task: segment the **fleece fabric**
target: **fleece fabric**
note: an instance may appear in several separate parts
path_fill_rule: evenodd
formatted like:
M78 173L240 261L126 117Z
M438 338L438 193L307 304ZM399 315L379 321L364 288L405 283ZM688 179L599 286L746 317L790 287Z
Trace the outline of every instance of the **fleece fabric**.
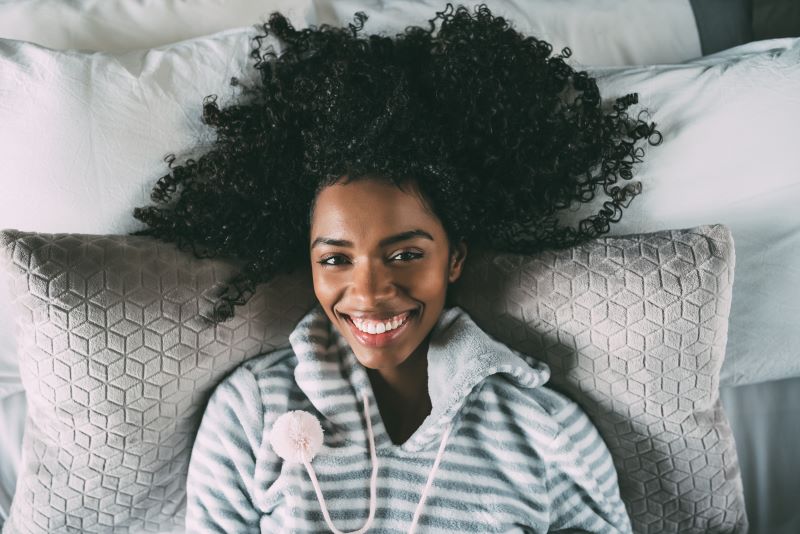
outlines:
M362 395L366 394L378 460L377 510L369 533L407 534L447 426L452 428L417 524L417 533L539 533L552 532L629 533L632 527L620 497L616 472L607 448L592 423L575 402L547 386L549 368L539 361L531 367L520 354L484 333L461 307L445 308L430 335L428 355L428 388L433 411L406 442L394 445L387 433L367 373L344 338L317 304L297 325L290 336L290 346L247 360L217 386L208 403L193 448L187 482L187 532L329 533L312 481L303 464L285 462L271 449L270 436L275 419L292 410L304 410L319 418L323 431L323 446L311 462L333 523L343 533L362 528L369 514L372 465Z

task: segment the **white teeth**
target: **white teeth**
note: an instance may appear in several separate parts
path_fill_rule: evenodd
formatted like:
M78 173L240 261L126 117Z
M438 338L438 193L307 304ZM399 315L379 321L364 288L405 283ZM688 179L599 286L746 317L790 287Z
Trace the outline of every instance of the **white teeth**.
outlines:
M372 334L381 334L387 331L393 330L398 328L404 324L410 314L411 313L407 313L399 316L390 321L380 322L376 323L362 320L357 318L352 318L353 322L359 330Z

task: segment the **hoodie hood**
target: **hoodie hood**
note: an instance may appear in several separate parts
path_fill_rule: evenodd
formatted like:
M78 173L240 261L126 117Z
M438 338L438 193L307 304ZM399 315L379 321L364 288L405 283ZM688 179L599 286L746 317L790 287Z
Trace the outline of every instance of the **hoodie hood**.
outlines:
M491 375L500 374L520 387L533 388L545 384L550 376L549 367L542 362L527 358L483 332L465 311L457 306L444 309L432 330L428 350L428 389L433 410L413 435L403 445L394 445L384 427L366 370L356 357L347 341L331 323L318 303L297 325L288 338L298 361L294 373L296 383L317 410L344 441L367 448L367 425L363 418L362 395L367 394L376 448L388 447L413 452L436 446L439 437L461 408L474 388Z

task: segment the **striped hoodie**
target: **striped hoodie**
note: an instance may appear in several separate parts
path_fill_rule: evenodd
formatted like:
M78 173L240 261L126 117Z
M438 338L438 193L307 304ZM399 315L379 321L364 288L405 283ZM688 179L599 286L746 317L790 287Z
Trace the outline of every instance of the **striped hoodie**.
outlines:
M406 443L394 445L385 428L365 369L346 342L318 304L299 322L289 337L290 346L247 360L217 386L208 403L192 450L187 483L187 533L329 533L327 518L339 532L362 532L370 514L368 533L407 534L416 514L416 533L539 533L552 532L631 533L630 521L619 495L617 477L608 449L583 411L567 397L545 386L550 368L509 348L482 331L460 307L445 308L431 333L428 354L428 387L433 410ZM307 411L319 420L324 436L321 449L310 462L325 504L325 512L305 464L285 461L271 448L271 432L278 417L294 410ZM376 482L376 493L371 493L371 481Z

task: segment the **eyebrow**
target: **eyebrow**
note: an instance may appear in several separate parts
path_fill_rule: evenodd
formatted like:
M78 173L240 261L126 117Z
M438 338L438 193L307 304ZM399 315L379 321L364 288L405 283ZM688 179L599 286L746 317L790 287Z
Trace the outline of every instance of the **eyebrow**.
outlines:
M379 246L383 247L384 246L419 237L434 241L434 238L426 231L419 229L415 229L396 234L383 239L379 242ZM338 239L327 237L318 237L312 242L311 249L312 249L318 245L323 244L342 247L353 247L353 243L347 240Z

